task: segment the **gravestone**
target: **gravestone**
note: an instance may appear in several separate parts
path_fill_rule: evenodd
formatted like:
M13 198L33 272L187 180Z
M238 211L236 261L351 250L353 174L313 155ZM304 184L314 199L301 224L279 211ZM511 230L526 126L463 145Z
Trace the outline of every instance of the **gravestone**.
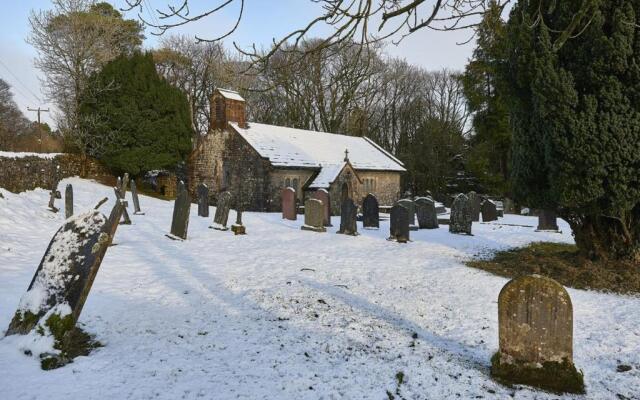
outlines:
M125 172L124 176L124 180L118 177L116 188L114 189L116 197L116 199L122 200L124 206L122 214L123 219L119 224L127 225L131 225L131 220L127 210L128 204L125 199L126 195L127 187L129 183L129 174Z
M238 207L236 213L236 222L231 228L232 232L236 235L245 235L246 233L246 229L242 221L242 211L238 205Z
M476 192L472 191L467 194L469 205L469 211L473 222L479 222L480 218L481 198Z
M492 359L491 375L512 383L530 385L557 392L584 392L583 376L573 366L573 320L571 299L564 287L552 279L536 275L531 275L513 279L502 288L498 298L499 351Z
M449 228L449 232L457 234L464 234L471 235L472 228L471 201L465 194L459 194L454 200L451 209Z
M57 188L58 188L58 184L57 175L56 175L49 198L48 209L53 212L56 213L60 210L55 206L55 199L57 199L61 198L61 195Z
M198 216L203 217L209 217L209 190L207 185L203 183L199 183L196 190L197 191L198 211Z
M496 208L498 217L504 217L504 202L502 201L495 201Z
M301 228L302 230L306 230L318 232L326 232L326 228L324 226L324 204L320 200L316 199L308 199L305 203L305 209L304 224Z
M285 219L294 221L297 220L297 210L296 193L294 189L290 187L282 189L281 195L282 203L282 218Z
M498 214L496 204L488 199L483 202L481 207L482 219L483 222L487 222L496 221L498 218Z
M409 215L409 210L405 207L401 206L400 204L396 204L391 208L390 215L390 236L388 240L394 240L401 243L406 243L410 240Z
M418 226L415 223L416 209L414 201L410 199L402 199L397 202L397 203L407 209L409 213L409 229L412 230L418 230Z
M70 218L73 214L73 188L71 184L67 184L66 188L65 189L65 217L66 219Z
M377 199L373 194L370 193L364 198L362 207L363 209L363 225L364 229L379 229L379 203Z
M130 185L132 197L132 199L134 207L134 215L143 215L145 214L141 212L138 194L136 185L135 180L131 180Z
M314 192L313 193L312 197L319 200L323 202L324 208L324 226L331 227L331 207L330 196L327 190L323 189L319 189Z
M435 201L431 198L427 197L419 197L415 202L418 221L418 225L420 229L436 229L439 227L437 214L435 205Z
M174 205L170 234L169 238L176 239L174 238L185 240L187 239L187 235L191 202L189 194L185 187L184 182L180 181L177 188L177 196Z
M559 232L559 228L557 224L557 214L554 210L544 209L540 210L538 218L538 224L537 231L544 231Z
M232 195L227 190L219 196L216 207L216 211L214 215L214 220L213 224L210 228L223 231L229 230L227 226L229 213L231 205L231 201Z
M504 204L504 214L515 214L515 206L514 201L508 198L505 198L503 202Z
M357 228L357 206L353 200L347 198L342 202L341 209L341 215L340 228L337 233L342 234L355 236L358 235Z

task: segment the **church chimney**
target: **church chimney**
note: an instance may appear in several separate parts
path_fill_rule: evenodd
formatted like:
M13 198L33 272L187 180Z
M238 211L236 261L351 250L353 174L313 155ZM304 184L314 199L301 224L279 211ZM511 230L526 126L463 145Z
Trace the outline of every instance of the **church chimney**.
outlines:
M219 88L215 90L210 102L211 112L211 129L215 130L222 129L226 129L228 123L232 122L237 123L240 128L247 128L246 119L246 103L239 93L234 91Z

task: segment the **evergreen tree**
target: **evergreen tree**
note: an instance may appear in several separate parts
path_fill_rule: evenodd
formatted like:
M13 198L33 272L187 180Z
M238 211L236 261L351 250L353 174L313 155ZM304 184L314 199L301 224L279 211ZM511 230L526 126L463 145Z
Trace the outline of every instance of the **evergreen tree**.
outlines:
M639 28L640 2L636 0L585 0L573 2L545 2L541 7L535 2L519 1L512 10L507 37L509 63L502 73L510 88L509 104L513 131L513 187L517 198L533 207L557 209L570 224L579 248L591 258L623 259L640 262L640 34ZM562 33L584 9L589 9L591 17L580 30L580 34L564 40Z
M102 161L117 173L128 172L134 176L153 169L174 168L191 150L192 129L187 98L180 90L171 86L157 74L152 55L136 53L130 57L121 56L106 64L104 68L91 79L90 90L85 91L81 108L83 128L97 138L92 145L102 147L99 152L94 150Z

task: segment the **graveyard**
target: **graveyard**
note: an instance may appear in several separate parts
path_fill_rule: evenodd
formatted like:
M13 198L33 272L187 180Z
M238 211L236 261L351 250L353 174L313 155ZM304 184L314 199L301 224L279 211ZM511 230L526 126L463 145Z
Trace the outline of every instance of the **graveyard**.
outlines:
M234 209L221 210L227 224L216 224L220 217L217 207L204 207L179 194L176 202L144 196L134 199L126 187L136 186L125 177L120 190L81 178L64 178L57 186L64 194L53 202L61 210L54 214L46 206L52 197L46 189L36 189L16 194L0 188L0 327L8 327L51 239L65 222L65 212L73 213L70 222L83 215L110 215L117 201L126 201L130 224L116 216L122 223L109 226L107 220L96 217L105 230L117 228L96 275L76 324L101 345L58 369L43 370L38 355L54 352L52 338L32 331L24 335L9 335L0 340L0 398L211 398L213 393L220 398L404 398L633 399L638 397L640 339L637 320L640 297L549 286L538 280L527 282L533 294L551 289L545 301L553 301L556 292L563 291L563 336L552 336L540 357L572 356L576 370L583 374L586 395L557 394L525 385L510 386L492 376L492 359L498 350L526 353L530 348L509 348L510 343L501 343L503 332L519 332L520 323L498 323L512 312L499 313L498 298L514 298L505 304L516 307L519 290L507 291L509 280L465 265L469 260L490 258L494 253L538 242L574 243L567 222L557 219L560 232L536 231L538 217L507 214L493 221L493 209L486 210L489 222L470 221L463 209L457 234L447 225L422 216L431 213L416 199L414 228L408 225L410 210L404 207L380 214L375 226L364 229L363 221L354 222L354 204L344 203L345 222L339 215L326 222L321 200L312 214L243 212L240 219ZM556 340L558 353L546 354ZM244 235L235 233L231 226L242 226ZM91 212L105 196L108 200Z

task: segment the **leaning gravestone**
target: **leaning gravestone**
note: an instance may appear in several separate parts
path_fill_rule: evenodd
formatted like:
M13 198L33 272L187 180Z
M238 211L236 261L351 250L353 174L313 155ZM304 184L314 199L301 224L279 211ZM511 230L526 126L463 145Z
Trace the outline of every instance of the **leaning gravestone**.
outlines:
M141 211L139 200L139 198L136 185L135 180L131 180L130 185L131 192L132 196L132 200L134 205L134 215L145 215Z
M297 219L297 214L296 193L294 189L290 187L282 189L281 195L282 205L282 218L284 219L296 221Z
M538 224L537 231L544 231L559 232L559 228L557 224L557 214L554 210L544 209L540 211L538 218Z
M323 189L319 189L313 192L312 197L319 200L323 202L324 208L324 226L331 227L331 207L330 196L327 190Z
M216 211L214 215L214 220L213 224L210 228L223 231L229 230L227 226L229 213L231 205L231 201L232 195L227 191L221 194L218 199L216 207Z
M409 212L406 207L401 206L400 204L396 204L391 208L390 215L390 236L388 240L393 240L402 243L407 243L410 239L409 216Z
M483 222L487 222L496 221L498 217L497 207L495 203L488 199L483 202L481 207L482 219Z
M571 300L564 287L552 279L536 275L518 277L510 281L500 291L498 302L499 338L500 351L493 356L491 372L494 377L511 383L531 385L556 392L584 393L583 375L577 371L573 364L572 344L573 321Z
M308 199L305 203L305 215L304 224L301 228L302 230L306 230L318 232L326 232L326 228L324 226L324 204L320 200L314 199Z
M439 227L437 214L434 200L429 197L419 197L415 202L418 221L418 225L420 229L436 229Z
M170 236L169 237L173 239L179 239L186 240L189 222L189 218L191 202L189 194L185 187L184 182L180 181L177 188L177 196L175 201L171 226Z
M66 219L70 218L73 214L73 188L71 184L67 184L66 188L65 189L65 217Z
M34 330L36 335L52 335L55 349L60 350L60 354L39 354L43 369L49 369L61 366L68 362L74 356L67 353L70 339L76 330L75 326L112 237L111 228L106 217L96 209L68 219L56 233L50 243L25 294L21 298L18 308L11 321L6 335L26 334Z
M416 209L414 201L410 199L402 199L397 202L397 203L407 209L409 213L409 226L410 230L418 230L418 226L416 224L415 226Z
M341 209L341 217L340 228L337 233L342 234L355 236L358 235L357 228L357 206L352 199L347 198L342 202Z
M467 196L469 203L469 208L471 217L473 222L479 222L480 218L480 214L481 200L479 196L475 191L470 191Z
M472 228L471 201L465 194L459 194L452 203L449 227L449 232L459 234L464 234L471 235Z
M203 183L199 183L196 190L197 191L198 209L198 216L203 217L209 217L209 190L207 185Z
M369 193L364 199L362 204L363 214L363 229L379 229L379 203L377 199L373 194Z

